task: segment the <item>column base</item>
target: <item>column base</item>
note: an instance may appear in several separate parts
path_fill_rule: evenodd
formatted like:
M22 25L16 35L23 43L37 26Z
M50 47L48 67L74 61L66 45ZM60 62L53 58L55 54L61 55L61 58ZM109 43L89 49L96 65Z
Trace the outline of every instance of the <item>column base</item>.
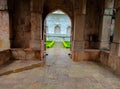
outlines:
M111 48L110 53L111 55L120 56L120 43L115 43L115 42L111 44Z
M84 49L86 50L81 50L77 51L79 50L75 51L72 51L72 57L73 61L79 62L82 61L95 61L96 62L97 61L98 63L100 55L100 50L90 49Z
M111 49L110 48L110 46L109 42L100 42L100 49L107 50Z
M85 57L84 53L85 55L84 51L72 51L72 57L73 61L77 62L80 61L84 61L84 55Z

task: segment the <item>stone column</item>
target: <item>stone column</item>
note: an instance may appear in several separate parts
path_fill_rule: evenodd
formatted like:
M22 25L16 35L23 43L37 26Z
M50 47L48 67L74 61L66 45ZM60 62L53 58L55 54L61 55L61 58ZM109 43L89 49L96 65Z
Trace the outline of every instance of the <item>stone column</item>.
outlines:
M10 37L9 24L9 15L7 3L7 0L0 0L0 50L9 49L10 47L10 38L9 35Z
M31 43L30 47L34 50L36 50L40 51L41 59L42 60L43 60L44 48L43 42L42 38L43 40L42 33L42 2L39 0L31 0Z
M42 31L41 33L42 29L42 25L41 27L42 22L42 18L41 14L40 14L36 12L32 12L31 15L31 48L36 49L41 49L41 43L42 39L41 35Z
M85 23L85 8L83 8L84 6L82 8L78 7L75 8L74 17L74 30L73 34L74 32L73 36L72 49L72 59L75 61L82 61L84 58L84 29L85 25L84 27ZM83 5L84 5L84 3L80 4ZM75 2L78 3L80 2ZM77 7L77 4L76 5Z
M102 25L102 29L100 33L101 33L100 36L101 34L100 41L100 49L109 49L110 47L110 41L109 43L110 39L110 30L112 18L113 12L114 0L113 1L107 0L105 0L105 8L104 12Z
M74 36L72 46L73 46L72 49L72 57L74 61L79 61L83 60L84 56L84 37L83 39L84 33L84 22L85 16L84 15L78 16L78 14L75 18L74 23L75 21L74 28Z
M116 12L115 23L115 27L114 32L113 41L111 46L111 50L110 54L116 56L120 56L120 0L115 0L115 6Z

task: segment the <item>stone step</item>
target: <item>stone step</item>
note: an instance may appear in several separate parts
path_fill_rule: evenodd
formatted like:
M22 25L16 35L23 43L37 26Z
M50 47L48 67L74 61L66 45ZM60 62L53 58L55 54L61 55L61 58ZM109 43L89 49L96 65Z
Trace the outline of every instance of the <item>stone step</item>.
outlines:
M33 69L34 68L43 67L44 66L44 62L40 61L29 61L31 60L23 61L23 62L20 60L16 61L13 61L15 62L8 64L10 65L2 65L0 68L0 76L12 74L10 73L16 73L21 72L27 70Z

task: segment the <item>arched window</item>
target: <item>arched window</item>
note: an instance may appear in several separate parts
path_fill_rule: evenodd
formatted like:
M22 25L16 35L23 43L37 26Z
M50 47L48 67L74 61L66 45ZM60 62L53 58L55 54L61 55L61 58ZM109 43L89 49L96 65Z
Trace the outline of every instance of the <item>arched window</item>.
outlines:
M67 29L66 33L69 34L71 34L71 26L68 26Z
M55 34L60 34L61 32L60 26L58 25L56 25L54 31Z

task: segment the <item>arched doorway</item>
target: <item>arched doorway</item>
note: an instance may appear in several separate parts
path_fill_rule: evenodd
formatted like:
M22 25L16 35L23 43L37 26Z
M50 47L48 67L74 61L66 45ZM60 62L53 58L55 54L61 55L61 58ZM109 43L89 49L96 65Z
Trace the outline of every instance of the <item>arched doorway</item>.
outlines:
M71 34L70 36L71 32L71 28L72 26L70 17L65 13L64 12L60 10L57 10L53 12L48 14L46 17L44 21L44 28L45 26L44 30L44 34L45 34L47 35L44 35L45 47L46 47L45 49L46 53L48 53L47 50L54 49L52 53L55 53L55 49L53 48L59 48L60 50L64 49L63 52L66 48L66 50L70 50L65 54L66 55L70 54L70 51L71 45L70 47L71 41ZM54 41L54 45L49 47L47 47L47 42L49 41ZM65 47L65 44L64 46L63 42L67 42L65 43L69 45L69 47ZM46 31L45 30L47 29L47 34Z

